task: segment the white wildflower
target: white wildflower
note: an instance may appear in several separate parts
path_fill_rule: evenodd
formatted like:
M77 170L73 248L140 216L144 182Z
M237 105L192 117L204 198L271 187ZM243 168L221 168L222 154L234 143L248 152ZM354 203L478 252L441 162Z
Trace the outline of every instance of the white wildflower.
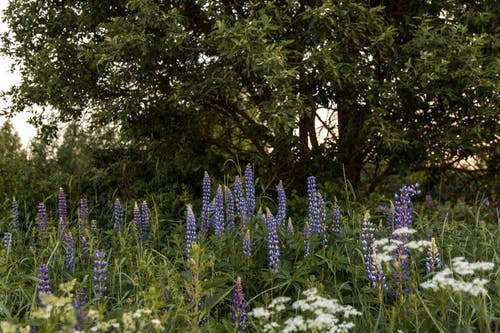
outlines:
M152 318L151 323L155 325L160 325L161 323L162 322L158 319L153 319Z
M307 297L312 296L313 296L317 295L318 291L317 288L313 288L315 287L308 289L302 292L303 295Z
M405 227L401 227L403 228L398 228L393 231L392 234L395 235L399 235L412 234L417 232L417 230L411 228Z
M470 263L462 257L456 257L452 259L452 266L455 273L462 275L472 275L476 271L486 271L494 269L494 264L491 262L478 262Z
M271 313L271 312L266 309L262 307L256 307L258 308L254 308L249 314L257 319L264 318L266 319L270 317Z
M299 309L302 311L307 311L311 309L311 305L305 300L297 300L292 304L292 308L295 309Z
M299 315L288 319L284 322L285 327L283 328L281 332L284 333L300 331L305 331L307 327L304 318Z
M420 251L431 247L431 242L426 240L422 240L418 241L411 241L406 244L406 247L410 249L416 249Z
M390 262L393 260L393 256L390 255L386 253L375 253L374 257L377 264L380 264L386 262Z
M269 309L274 309L277 311L275 312L280 312L286 309L286 306L283 304L288 302L292 299L290 297L286 297L282 296L283 297L278 297L272 300L272 301L268 306Z
M374 246L377 247L381 247L390 243L390 240L387 238L381 238L383 239L375 240L373 243Z
M280 327L281 326L277 323L275 322L271 322L266 324L263 326L263 331L266 332L271 332L275 330L275 329Z

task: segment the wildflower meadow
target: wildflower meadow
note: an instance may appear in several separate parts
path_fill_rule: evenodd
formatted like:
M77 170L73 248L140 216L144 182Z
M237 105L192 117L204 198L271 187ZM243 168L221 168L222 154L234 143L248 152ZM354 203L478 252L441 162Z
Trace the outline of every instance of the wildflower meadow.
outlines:
M248 163L240 173L226 176L220 183L206 171L199 178L202 192L189 194L182 198L184 207L173 220L159 208L153 195L137 200L114 198L108 203L113 216L112 221L100 221L93 217L92 197L80 198L78 207L69 207L64 188L35 206L11 200L11 216L2 216L0 229L3 239L0 252L0 332L371 332L500 332L500 221L497 207L479 197L473 205L459 202L452 205L435 200L416 183L401 187L390 198L362 199L348 187L331 188L312 175L304 180L304 196L287 192L287 183L281 181L265 192L260 191L257 172Z

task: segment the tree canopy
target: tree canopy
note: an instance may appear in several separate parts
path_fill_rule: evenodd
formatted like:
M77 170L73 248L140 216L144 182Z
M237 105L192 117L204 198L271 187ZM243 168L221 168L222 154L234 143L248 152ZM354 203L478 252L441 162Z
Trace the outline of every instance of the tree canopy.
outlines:
M373 188L391 174L407 171L426 171L431 174L457 167L459 161L475 157L477 170L494 175L500 162L499 139L500 8L494 0L472 1L313 1L178 1L156 0L102 1L56 0L10 0L4 16L10 30L3 35L3 54L11 56L23 80L8 92L14 105L7 113L31 111L33 122L51 134L59 123L83 119L93 127L119 131L120 138L140 156L145 156L176 174L184 175L235 156L256 162L269 176L292 180L313 173L332 177L341 175L343 168L351 184L365 184ZM318 126L327 137L318 137Z

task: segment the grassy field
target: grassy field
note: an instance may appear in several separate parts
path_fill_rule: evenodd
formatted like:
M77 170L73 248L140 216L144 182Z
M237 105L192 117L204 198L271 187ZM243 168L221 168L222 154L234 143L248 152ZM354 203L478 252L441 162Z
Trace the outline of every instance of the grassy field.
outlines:
M294 199L292 207L287 204L285 189L279 184L276 198L255 198L251 170L245 175L219 187L205 174L201 204L187 205L185 213L175 220L166 219L153 200L147 203L114 202L115 228L99 227L90 220L87 200L80 201L79 216L67 216L64 192L58 193L58 212L45 211L42 205L24 221L16 220L18 206L13 204L13 216L3 216L1 229L4 239L0 254L0 319L2 332L244 332L500 332L499 226L498 208L482 199L471 205L463 203L443 204L433 200L415 186L404 187L392 198L382 200L383 206L371 206L351 197L343 202L334 203L334 198L323 198L312 176L306 181L308 197Z

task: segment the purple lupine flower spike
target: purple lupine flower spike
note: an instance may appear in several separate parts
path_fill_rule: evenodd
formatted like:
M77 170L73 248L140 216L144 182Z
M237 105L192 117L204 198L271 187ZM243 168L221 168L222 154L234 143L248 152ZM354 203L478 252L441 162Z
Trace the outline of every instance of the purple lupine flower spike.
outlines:
M134 228L135 228L137 242L141 242L142 240L141 218L141 213L138 206L137 201L134 206L133 215Z
M222 237L224 233L224 199L222 187L223 186L219 185L216 193L215 200L214 225L215 237L218 238Z
M39 234L43 234L46 232L47 228L47 223L46 208L44 203L40 203L38 206L37 210L38 216L38 230Z
M283 185L282 181L280 180L277 186L277 192L278 208L277 217L276 215L277 225L280 227L284 226L285 222L287 218L286 203L287 205L286 198L286 194Z
M147 241L149 238L150 231L151 229L150 222L149 209L147 205L146 201L143 201L140 208L141 217L140 221L141 235L142 238L141 241Z
M237 175L234 180L234 189L235 201L237 212L240 218L240 224L241 222L240 228L242 233L246 230L246 226L248 217L247 209L247 205L245 195L244 197L243 186L240 177Z
M4 234L3 242L3 246L6 250L7 248L7 252L11 252L12 248L12 233L8 232L7 232L5 233Z
M88 314L88 310L86 308L87 303L85 291L83 289L79 289L78 293L76 294L75 299L73 303L73 306L75 310L76 321L75 330L77 331L81 331L85 330L85 322L87 319Z
M254 216L255 212L256 201L255 192L255 187L254 183L252 167L250 163L248 163L245 169L244 177L245 187L246 200L247 206L247 213L248 217L250 217Z
M267 228L268 234L268 244L269 260L269 264L271 268L273 274L277 274L279 271L280 256L280 252L278 236L277 230L276 221L274 217L268 208L266 208L266 216L265 220Z
M407 243L411 241L411 233L405 232L398 232L398 229L406 228L410 229L412 226L412 222L413 204L410 197L421 193L418 189L419 184L415 184L416 185L402 187L400 190L400 194L395 194L394 211L394 226L393 239L399 242L398 248L394 250L392 254L393 258L392 265L394 269L393 274L393 283L396 289L396 294L399 295L408 291L404 286L408 278L410 261L409 260L410 253L406 245Z
M37 291L39 303L39 305L43 307L44 305L40 297L42 295L49 295L51 294L51 290L49 276L49 270L47 266L42 262L41 261L37 269L38 272L37 277Z
M209 231L210 225L209 216L210 218L210 208L211 186L211 180L207 171L205 170L202 185L202 208L200 226L200 233L205 234Z
M228 187L225 187L225 203L226 211L225 209L226 215L226 229L228 230L232 230L235 226L235 208L234 199L233 195L231 191Z
M248 329L246 307L246 303L245 296L241 282L241 278L237 277L236 284L232 294L232 320L233 324L236 328L236 332L246 332Z
M89 222L89 214L88 201L86 198L82 198L81 200L80 198L80 220L81 226L82 228L86 228L88 226Z
M59 239L63 239L66 229L67 215L68 217L67 208L66 197L63 188L59 188L58 199L58 231Z
M336 232L337 233L342 233L343 231L340 220L341 214L339 206L336 203L332 211L332 231Z
M243 255L248 258L251 258L252 254L251 247L250 230L248 229L247 229L245 235L243 239Z
M114 203L114 228L113 232L115 236L116 236L123 231L124 223L122 206L120 200L117 198Z
M316 184L316 179L314 176L310 176L307 180L308 205L308 224L311 229L312 233L318 233L320 226L320 211L318 201L318 196Z
M100 301L100 300L104 301L106 298L105 293L107 289L106 285L107 279L107 267L108 263L105 259L106 257L104 252L100 250L96 250L95 255L94 265L93 272L93 278L95 295L96 301Z
M304 240L304 258L307 258L311 256L310 243L310 238L312 235L312 231L310 227L308 222L306 222L304 226L303 232Z
M367 211L362 221L361 226L361 248L363 256L365 268L370 282L372 287L381 290L388 290L384 273L381 264L376 260L375 238L374 234L375 228L370 220L370 215L368 211Z
M14 197L12 204L12 211L13 225L13 229L14 231L18 231L20 230L19 215L18 210L18 206L17 202Z
M79 244L81 248L83 248L85 244L85 239L88 233L89 225L89 215L88 202L86 198L82 198L81 200L80 198L80 211L79 232Z
M65 245L65 258L64 269L68 271L69 273L73 274L74 272L75 259L74 250L74 240L72 234L68 231L70 230L66 230L66 232L63 238L63 242Z
M327 234L326 229L326 221L327 217L325 203L323 198L321 194L319 193L318 192L317 205L318 203L319 215L318 228L317 232L323 244L324 249L328 246Z
M187 206L186 204L186 246L187 258L189 261L191 249L194 242L196 242L197 238L196 223L196 219L192 209L192 205L188 204Z
M377 289L380 291L389 291L389 288L386 282L386 279L381 262L378 261L375 250L372 248L371 252L371 256L370 265L371 265L370 270L371 271L369 275L372 277L372 288Z

